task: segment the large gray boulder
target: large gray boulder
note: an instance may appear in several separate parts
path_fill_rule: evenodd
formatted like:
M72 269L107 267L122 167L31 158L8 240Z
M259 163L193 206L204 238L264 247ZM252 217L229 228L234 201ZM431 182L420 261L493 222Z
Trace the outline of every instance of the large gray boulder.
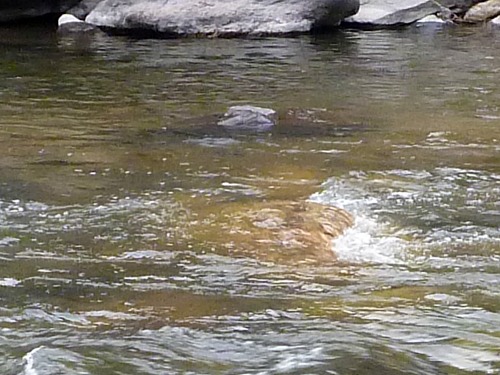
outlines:
M245 35L280 34L303 32L307 32L315 28L319 28L336 26L345 18L356 13L359 7L359 0L104 0L95 7L86 18L86 22L102 27L116 30L122 32L132 32L136 30L149 31L173 35L207 35L222 36Z
M64 13L65 11L79 3L79 0L0 0L0 22L16 21L21 19L37 17L53 14Z
M404 25L413 23L429 15L442 13L447 14L460 14L469 8L474 4L482 0L378 0L360 0L361 5L358 13L353 16L346 19L344 23L362 27L382 27Z

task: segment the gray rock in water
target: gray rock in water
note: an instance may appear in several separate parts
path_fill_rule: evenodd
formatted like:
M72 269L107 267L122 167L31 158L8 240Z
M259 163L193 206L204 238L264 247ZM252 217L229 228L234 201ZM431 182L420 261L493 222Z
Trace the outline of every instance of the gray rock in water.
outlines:
M403 25L410 24L422 19L427 16L439 13L448 12L452 9L456 10L467 9L473 4L478 2L478 0L397 0L361 0L361 5L358 13L346 19L344 22L348 24L364 27L377 27Z
M270 129L276 124L277 116L276 112L274 110L270 109L246 105L244 106L236 106L230 107L228 111L225 114L223 119L218 122L218 125L231 129L240 130L245 130L264 131Z
M87 23L79 19L72 15L68 14L63 14L58 20L58 34L72 34L100 32L100 30L95 26Z
M356 13L359 7L359 0L167 0L103 0L87 17L85 22L123 32L138 30L155 32L174 36L197 35L229 36L296 33L297 32L307 32L316 27L324 27L337 26L341 20Z
M80 0L4 0L0 0L0 22L13 21L21 19L37 17L53 14L62 13L79 3Z
M500 0L487 0L489 1L482 2L472 7L468 10L463 18L463 21L469 23L479 23L486 22L490 20L494 19L500 15Z

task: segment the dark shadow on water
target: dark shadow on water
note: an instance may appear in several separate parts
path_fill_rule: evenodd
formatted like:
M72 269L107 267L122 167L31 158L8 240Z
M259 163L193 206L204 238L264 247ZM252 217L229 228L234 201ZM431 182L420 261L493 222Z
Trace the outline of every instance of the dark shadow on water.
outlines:
M212 115L198 119L194 119L181 126L178 124L174 126L167 126L160 129L152 129L143 131L141 135L148 136L152 136L160 140L167 141L172 138L178 140L179 137L188 139L212 137L215 138L233 138L237 139L246 138L254 136L268 136L276 140L283 138L339 138L348 137L363 132L367 132L375 130L373 126L361 123L341 123L323 122L305 121L300 119L288 118L281 118L275 126L268 130L263 131L259 130L227 128L216 123L223 117L220 115Z

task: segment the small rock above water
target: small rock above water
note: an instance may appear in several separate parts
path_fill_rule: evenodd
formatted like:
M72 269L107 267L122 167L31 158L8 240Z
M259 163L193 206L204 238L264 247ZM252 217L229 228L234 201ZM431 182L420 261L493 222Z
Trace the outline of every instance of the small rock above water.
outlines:
M60 16L58 20L58 27L60 27L67 24L74 23L83 23L85 22L70 14L64 14Z
M409 24L439 11L440 7L436 2L424 0L401 0L397 1L377 0L361 0L361 4L359 12L355 15L346 19L345 23L371 26L385 26L403 24Z
M359 0L202 0L103 0L90 13L86 18L86 22L120 32L146 31L173 36L200 35L225 36L280 34L307 32L315 28L320 28L336 26L345 18L356 13L359 7Z
M70 14L63 14L58 20L58 33L61 34L86 33L99 31L99 29L95 26L87 23L81 20Z
M477 23L486 22L495 18L500 15L500 0L488 0L475 5L469 9L463 17L463 21L469 23Z
M230 107L228 111L224 114L224 118L218 122L218 125L229 129L240 130L267 131L276 124L277 118L277 112L271 109L252 106L248 105L236 106Z
M482 0L400 0L396 1L392 0L361 0L361 5L358 13L346 19L344 22L353 26L368 27L384 27L411 24L430 15L438 15L442 18L453 20L455 17L459 17L469 8Z

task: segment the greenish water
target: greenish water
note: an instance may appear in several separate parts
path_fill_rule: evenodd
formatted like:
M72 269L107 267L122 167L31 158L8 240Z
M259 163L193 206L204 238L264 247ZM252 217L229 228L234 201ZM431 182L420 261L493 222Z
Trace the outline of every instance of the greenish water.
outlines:
M45 28L21 29L0 28L0 373L8 375L107 374L497 374L500 368L500 106L500 30L473 28L433 28L364 32L343 31L329 36L232 40L134 40L116 37L60 38ZM298 201L306 199L344 208L353 214L357 223L333 244L338 261L291 262L284 253L263 243L247 250L247 242L232 242L230 212L243 212L257 202ZM276 109L281 119L270 133L240 134L217 128L217 116L234 104L252 104Z

